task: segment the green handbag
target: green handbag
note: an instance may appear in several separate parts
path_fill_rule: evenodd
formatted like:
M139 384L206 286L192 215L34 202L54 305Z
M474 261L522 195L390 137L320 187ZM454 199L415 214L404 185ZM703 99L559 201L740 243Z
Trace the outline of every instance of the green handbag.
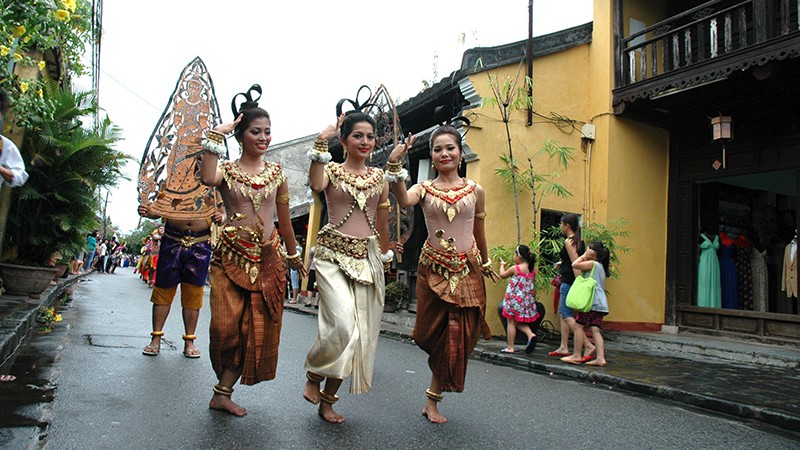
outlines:
M577 312L586 312L590 311L593 304L593 300L595 292L596 281L593 276L597 264L594 264L588 277L583 276L585 273L575 279L568 292L566 299L566 306Z

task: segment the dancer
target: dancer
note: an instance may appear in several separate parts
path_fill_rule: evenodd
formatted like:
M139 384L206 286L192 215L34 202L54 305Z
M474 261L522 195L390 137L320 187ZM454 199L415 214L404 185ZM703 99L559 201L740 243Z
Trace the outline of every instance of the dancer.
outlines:
M600 332L603 318L609 312L605 286L606 276L610 275L610 253L600 242L595 241L590 243L585 253L574 261L572 265L574 270L584 276L592 275L596 282L592 307L588 313L576 312L575 322L579 325L574 328L574 350L573 355L561 358L562 361L574 364L586 363L586 365L605 366L606 362L604 350L604 340ZM582 345L585 340L584 327L588 327L592 333L594 343L596 347L596 358L592 360L581 358Z
M577 215L569 213L562 216L560 221L561 233L565 238L565 242L559 254L561 260L558 264L560 274L562 278L562 283L560 287L560 295L558 312L560 316L560 328L561 334L560 345L556 350L549 352L549 356L565 357L570 355L568 344L569 334L576 326L574 313L572 309L566 306L566 298L570 288L576 278L571 264L584 249L584 244L581 238L581 230ZM586 342L586 358L590 360L595 348L591 343Z
M305 364L307 380L304 389L304 398L314 404L319 404L318 413L327 422L341 423L345 418L334 411L333 405L338 399L337 392L344 378L351 375L350 390L352 394L366 393L371 389L384 297L384 270L393 258L393 252L389 250L388 190L382 169L366 167L366 160L375 147L376 122L372 117L356 110L340 116L336 126L328 126L319 134L309 155L311 162L309 183L312 190L325 193L329 222L319 231L315 252L315 267L318 290L323 300L319 302L319 332L307 356ZM338 134L340 141L346 153L346 159L342 164L329 162L328 141Z
M188 358L200 358L200 352L195 345L196 337L195 333L203 300L203 289L208 272L211 253L210 230L212 221L218 224L223 223L223 211L217 210L211 217L192 220L167 220L159 239L158 252L151 301L153 303L151 341L141 352L148 356L157 356L160 352L161 339L164 335L163 329L169 314L174 297L180 284L182 313L185 332L182 337L184 342L183 355ZM145 205L140 205L137 210L138 215L152 219L160 219Z
M443 391L463 392L467 361L478 340L480 332L486 340L492 337L485 319L486 296L483 276L495 277L488 255L484 230L485 200L484 189L473 181L459 176L458 168L463 158L461 136L456 128L446 124L433 131L430 142L433 165L439 173L436 179L423 181L406 190L405 183L409 173L402 166L403 157L416 141L411 135L406 143L395 148L389 156L387 179L398 202L403 208L421 204L429 234L422 248L418 267L417 292L417 318L413 334L416 344L430 355L428 361L432 374L430 385L426 392L427 400L421 413L432 423L444 423L448 419L438 411L438 402L443 400Z
M507 346L500 351L504 353L515 353L514 343L516 336L516 329L519 328L528 338L524 353L532 353L536 345L536 336L531 328L530 324L535 322L539 316L536 306L534 281L536 275L534 270L535 258L527 245L522 244L516 247L513 257L514 267L505 269L505 261L501 259L499 277L504 279L510 277L503 303L502 315L507 319Z
M264 155L271 141L271 122L269 114L249 94L254 90L260 94L262 89L256 84L243 94L246 99L239 108L234 108L235 122L219 125L208 131L203 142L204 153L201 174L203 184L219 187L227 215L211 265L211 288L210 359L218 380L208 407L240 416L247 414L246 409L232 401L233 387L239 379L244 386L275 378L286 283L284 253L280 246L280 237L273 223L273 214L277 211L278 221L287 248L294 249L296 245L289 210L289 191L286 177L279 165L264 161ZM232 131L240 145L241 155L237 161L217 161L225 154L224 137ZM297 251L287 257L290 266L304 272L300 255Z

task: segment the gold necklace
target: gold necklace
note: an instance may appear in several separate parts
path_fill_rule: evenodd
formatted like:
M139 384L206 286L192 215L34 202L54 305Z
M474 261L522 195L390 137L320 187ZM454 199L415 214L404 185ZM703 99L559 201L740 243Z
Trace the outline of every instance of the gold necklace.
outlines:
M326 165L326 171L330 180L336 189L342 188L346 192L353 196L361 210L366 212L365 209L366 201L374 195L378 195L382 192L384 184L383 175L383 170L376 168L368 168L367 174L363 175L355 174L344 169L341 164L334 164L330 163Z
M434 206L442 208L450 223L460 210L460 201L467 205L476 201L475 189L476 185L473 180L464 179L464 185L457 187L445 190L437 188L431 180L427 180L421 184L424 190L431 195L431 201Z
M278 164L266 162L264 169L260 174L250 174L244 171L235 162L226 162L222 164L223 177L231 191L235 190L235 183L240 183L239 192L244 196L250 199L256 212L259 212L262 200L272 194L286 179L285 175Z

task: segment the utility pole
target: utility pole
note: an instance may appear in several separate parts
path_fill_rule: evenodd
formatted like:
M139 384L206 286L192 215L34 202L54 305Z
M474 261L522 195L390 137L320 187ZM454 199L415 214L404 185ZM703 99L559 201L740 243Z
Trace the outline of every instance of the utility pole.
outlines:
M109 192L107 189L104 202L102 215L103 213L103 229L102 238L105 239L106 237L106 231L108 218L107 215L107 208Z

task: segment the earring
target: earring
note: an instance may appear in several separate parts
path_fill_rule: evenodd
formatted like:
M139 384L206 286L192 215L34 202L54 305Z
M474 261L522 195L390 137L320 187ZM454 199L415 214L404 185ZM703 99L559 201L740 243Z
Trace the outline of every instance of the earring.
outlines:
M432 170L435 169L435 166L432 160L431 164L431 168Z
M238 142L240 153L243 152L243 145L241 141L238 141Z

